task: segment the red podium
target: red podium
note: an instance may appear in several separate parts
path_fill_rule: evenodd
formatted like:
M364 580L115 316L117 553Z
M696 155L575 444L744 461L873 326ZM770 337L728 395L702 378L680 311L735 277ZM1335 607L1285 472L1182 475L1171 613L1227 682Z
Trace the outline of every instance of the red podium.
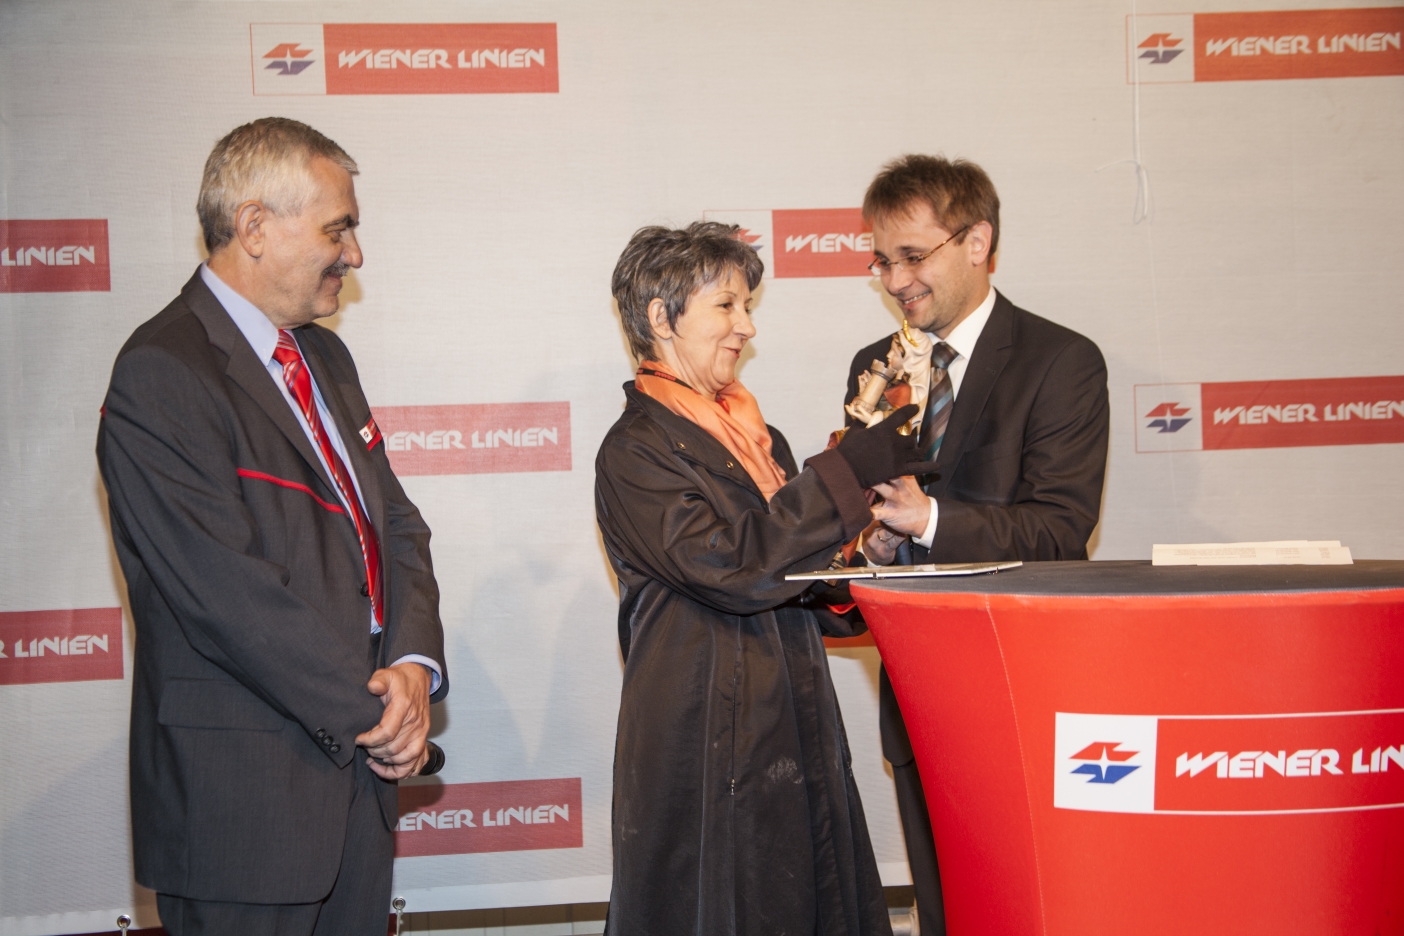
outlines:
M1093 933L1404 934L1404 562L1363 561L1352 566L1154 567L1145 562L1038 563L984 577L854 582L852 589L886 665L912 739L932 816L950 931L954 936Z

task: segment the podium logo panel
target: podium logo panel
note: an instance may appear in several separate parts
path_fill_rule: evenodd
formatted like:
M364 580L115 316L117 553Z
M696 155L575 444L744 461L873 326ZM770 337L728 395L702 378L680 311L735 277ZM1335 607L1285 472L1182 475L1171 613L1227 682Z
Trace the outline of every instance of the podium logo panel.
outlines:
M1112 812L1146 813L1154 811L1156 742L1156 717L1150 716L1055 713L1054 804L1056 808Z
M1404 711L1212 718L1160 718L1159 730L1163 758L1157 763L1156 812L1319 812L1404 806Z
M401 785L399 793L399 820L395 830L395 855L405 857L583 847L583 830L581 778L448 784Z
M1054 808L1102 812L1219 815L1336 812L1404 807L1404 710L1354 712L1202 716L1135 716L1056 713Z

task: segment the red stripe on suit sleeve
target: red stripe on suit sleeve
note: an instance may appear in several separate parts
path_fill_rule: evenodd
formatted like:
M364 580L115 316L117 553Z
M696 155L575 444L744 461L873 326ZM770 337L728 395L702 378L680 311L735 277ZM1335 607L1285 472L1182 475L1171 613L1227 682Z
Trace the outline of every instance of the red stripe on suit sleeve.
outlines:
M321 506L327 510L335 513L344 514L345 510L340 504L330 503L322 499L310 488L303 484L280 478L264 473L242 468L237 468L237 476L266 481L285 488L301 491L309 495Z

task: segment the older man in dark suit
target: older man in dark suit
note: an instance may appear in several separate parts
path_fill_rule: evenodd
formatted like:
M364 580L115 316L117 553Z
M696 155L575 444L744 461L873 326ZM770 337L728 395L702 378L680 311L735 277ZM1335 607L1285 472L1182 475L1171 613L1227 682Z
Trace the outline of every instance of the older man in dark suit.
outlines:
M912 154L888 165L872 182L864 199L864 217L873 225L875 273L903 311L906 353L918 358L929 349L930 367L917 369L924 383L905 390L923 401L920 442L924 457L938 464L934 475L877 486L886 501L873 510L878 520L861 538L868 562L893 563L1086 559L1086 545L1099 517L1109 429L1106 367L1096 344L1077 333L1016 307L989 284L999 235L999 199L985 171L968 161ZM901 712L883 670L879 680L883 753L893 767L923 936L946 932L931 823ZM852 363L846 401L858 395L861 374L889 353L895 334L861 350Z
M198 209L210 256L169 306L137 329L116 358L96 448L109 499L114 543L126 579L136 632L130 752L131 800L137 881L157 892L162 923L173 936L222 933L384 934L388 914L398 781L425 764L430 705L448 692L428 529L394 477L346 346L314 320L336 313L343 276L361 264L353 161L336 143L297 121L269 118L238 128L218 143L206 165Z

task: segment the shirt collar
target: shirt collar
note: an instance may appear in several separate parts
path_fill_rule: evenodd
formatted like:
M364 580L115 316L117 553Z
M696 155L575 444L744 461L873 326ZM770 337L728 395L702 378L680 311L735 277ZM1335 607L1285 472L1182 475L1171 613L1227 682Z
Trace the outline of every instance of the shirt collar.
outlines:
M992 285L985 298L970 315L957 325L943 341L965 359L969 359L992 312L996 297L996 291ZM932 334L933 343L942 340Z
M205 263L199 268L202 279L229 315L249 343L260 362L266 367L272 359L279 339L279 330L258 308L221 280Z

